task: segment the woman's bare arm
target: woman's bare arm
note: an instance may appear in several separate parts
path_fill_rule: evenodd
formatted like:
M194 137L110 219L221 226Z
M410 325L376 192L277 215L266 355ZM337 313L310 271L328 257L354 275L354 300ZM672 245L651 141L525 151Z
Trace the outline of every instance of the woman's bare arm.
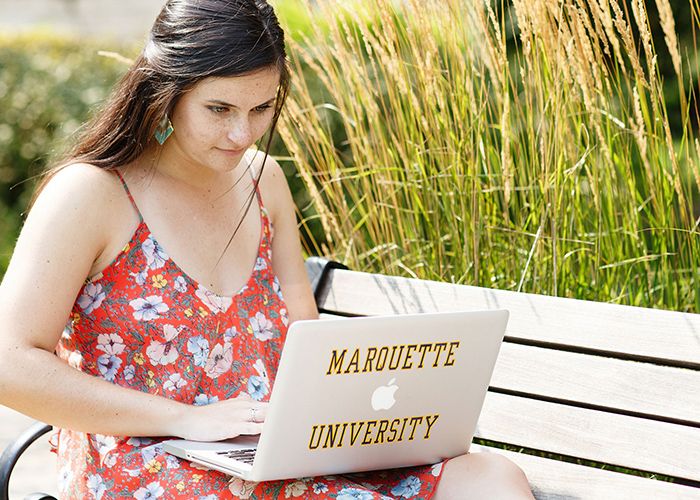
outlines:
M52 425L88 432L115 435L155 436L168 435L207 440L259 433L262 424L247 422L251 406L261 405L249 400L234 400L203 408L195 407L154 395L118 386L74 369L53 354L77 295L95 260L104 247L109 226L109 208L114 206L116 197L125 195L110 173L89 165L72 165L56 175L42 192L27 219L17 243L10 265L0 287L0 403ZM208 434L200 430L203 425L212 429Z
M53 354L76 297L95 260L104 247L106 213L113 191L110 174L88 165L72 165L57 174L48 184L31 210L18 240L8 269L0 286L0 402L37 419L59 426L85 431L119 435L160 435L169 433L169 423L178 418L182 405L167 399L123 388L73 369Z

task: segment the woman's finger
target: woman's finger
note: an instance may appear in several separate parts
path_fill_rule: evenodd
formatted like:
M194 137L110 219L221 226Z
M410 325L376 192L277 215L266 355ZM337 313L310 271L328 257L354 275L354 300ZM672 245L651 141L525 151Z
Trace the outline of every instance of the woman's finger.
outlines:
M267 405L257 403L250 406L248 410L247 420L251 422L260 423L264 422L267 412Z

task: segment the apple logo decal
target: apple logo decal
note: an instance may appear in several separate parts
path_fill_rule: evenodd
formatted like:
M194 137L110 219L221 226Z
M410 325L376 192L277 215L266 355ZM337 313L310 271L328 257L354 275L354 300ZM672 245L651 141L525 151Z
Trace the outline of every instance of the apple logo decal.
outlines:
M396 378L392 378L387 385L380 386L374 390L371 400L371 405L374 410L386 410L391 408L396 402L394 395L398 388L398 385L394 384Z

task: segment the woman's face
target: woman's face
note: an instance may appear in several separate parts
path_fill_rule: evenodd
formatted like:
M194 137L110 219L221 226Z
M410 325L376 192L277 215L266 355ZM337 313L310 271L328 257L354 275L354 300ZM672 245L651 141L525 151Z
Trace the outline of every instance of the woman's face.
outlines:
M231 171L238 165L247 149L263 136L271 124L280 77L279 70L270 67L245 76L208 78L199 82L179 99L172 112L170 117L175 133L166 141L164 148L169 149L168 154L175 153L178 160L208 168L220 172Z

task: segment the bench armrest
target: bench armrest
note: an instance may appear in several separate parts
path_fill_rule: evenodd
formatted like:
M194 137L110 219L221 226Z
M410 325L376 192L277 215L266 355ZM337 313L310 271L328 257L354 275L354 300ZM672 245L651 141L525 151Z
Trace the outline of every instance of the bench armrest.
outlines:
M349 268L340 262L329 260L322 257L313 256L306 259L305 264L314 295L317 304L319 303L320 295L324 287L329 271L333 269L343 269L348 270Z
M7 446L0 457L0 500L9 500L9 487L10 475L22 453L35 441L40 437L52 430L52 426L38 421L21 434L12 442ZM36 500L44 498L49 499L53 497L42 494L34 494L28 498Z

